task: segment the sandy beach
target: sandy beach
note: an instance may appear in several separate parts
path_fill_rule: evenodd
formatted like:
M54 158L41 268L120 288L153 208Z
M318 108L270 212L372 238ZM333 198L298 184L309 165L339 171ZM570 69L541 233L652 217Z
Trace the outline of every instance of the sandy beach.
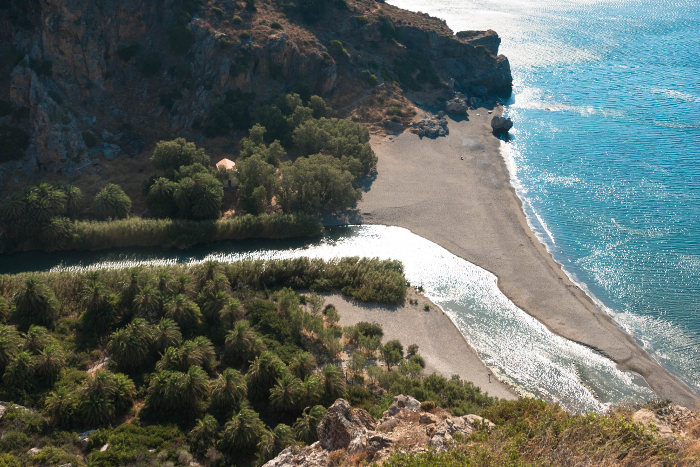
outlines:
M469 121L449 121L449 136L437 139L422 138L407 132L395 137L372 136L371 144L378 157L377 176L359 204L357 222L401 226L440 245L451 252L495 274L500 288L515 304L547 326L552 332L595 349L614 360L620 369L634 371L640 374L660 397L688 407L700 405L700 397L678 379L658 364L577 286L570 280L528 226L520 201L511 185L508 171L499 149L500 141L491 134L490 123L491 117L485 108L469 111Z
M410 289L408 297L419 301L414 305L406 304L399 307L389 308L381 306L371 306L350 301L340 295L326 295L326 303L334 305L339 313L341 326L350 326L362 321L375 322L381 325L384 332L383 342L394 339L400 340L405 348L412 344L419 345L419 353L426 362L425 374L437 373L449 378L455 374L479 387L482 391L492 396L507 399L514 399L518 397L512 389L498 380L480 359L447 315L437 306L430 302L423 296ZM423 309L427 303L430 307L429 312Z

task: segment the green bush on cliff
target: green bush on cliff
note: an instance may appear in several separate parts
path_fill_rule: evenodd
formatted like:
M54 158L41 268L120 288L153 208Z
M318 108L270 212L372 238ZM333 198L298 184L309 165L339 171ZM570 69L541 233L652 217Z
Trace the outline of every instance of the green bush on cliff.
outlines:
M0 125L0 163L22 158L29 145L29 135L22 130L18 128L5 125Z

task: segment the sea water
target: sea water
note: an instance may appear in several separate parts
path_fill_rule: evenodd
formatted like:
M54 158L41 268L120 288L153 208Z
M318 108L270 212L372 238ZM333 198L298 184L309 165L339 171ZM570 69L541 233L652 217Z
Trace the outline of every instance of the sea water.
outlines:
M501 52L509 57L514 79L514 94L507 103L506 114L515 121L510 143L503 143L503 153L533 229L573 279L583 286L656 360L700 392L700 2L693 0L585 1L489 0L389 0L393 5L443 18L453 30L495 29L502 39Z

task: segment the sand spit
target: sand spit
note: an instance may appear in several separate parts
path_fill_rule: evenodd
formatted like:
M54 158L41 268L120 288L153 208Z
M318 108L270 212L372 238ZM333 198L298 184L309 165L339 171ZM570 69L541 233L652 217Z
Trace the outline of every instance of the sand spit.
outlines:
M407 132L395 137L372 136L371 144L378 156L377 176L359 204L355 222L401 226L438 244L451 252L495 274L500 288L515 304L547 326L552 332L595 349L614 360L622 370L631 370L640 374L660 397L688 407L700 405L700 397L681 381L659 365L576 285L570 280L528 226L521 204L510 182L510 176L499 149L500 141L491 134L490 119L500 112L498 108L490 115L486 109L471 110L468 121L449 121L449 136L436 139L422 138Z
M480 359L447 315L437 306L429 301L423 296L409 289L408 298L415 299L419 302L413 305L407 303L399 307L371 306L351 301L340 295L326 295L326 303L333 304L340 314L340 325L350 326L362 321L375 322L381 325L384 332L383 341L399 339L406 349L411 344L419 345L419 353L426 362L425 374L438 373L448 378L455 374L479 387L482 391L492 396L507 399L514 399L518 397L511 388L497 379L493 373ZM423 310L426 304L431 308L427 311Z

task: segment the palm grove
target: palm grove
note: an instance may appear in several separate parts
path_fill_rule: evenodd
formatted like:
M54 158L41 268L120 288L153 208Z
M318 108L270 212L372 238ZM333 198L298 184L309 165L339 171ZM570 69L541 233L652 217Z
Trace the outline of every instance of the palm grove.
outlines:
M392 304L404 302L406 288L401 265L394 261L348 258L332 262L302 258L282 261L250 261L230 264L206 263L202 265L0 276L0 370L3 384L1 398L30 408L9 408L1 422L0 461L4 465L59 465L67 462L78 465L146 465L168 461L181 465L193 457L208 465L262 463L289 445L316 441L316 426L328 406L340 396L379 415L387 408L394 394L409 393L464 414L493 402L470 384L437 376L421 377L423 362L413 345L405 352L398 340L382 344L382 327L367 322L347 329L338 325L338 312L316 293L300 295L295 289L323 292L339 291L359 301ZM350 357L345 371L339 364L343 351ZM76 434L88 430L87 439L82 444ZM41 446L41 452L28 452L34 446Z
M209 230L224 210L233 208L238 215L233 218L236 235L223 229L215 235L200 233L196 239L180 245L172 235L163 234L159 244L183 246L198 241L243 237L247 229L252 237L262 230L272 230L276 236L318 233L318 216L347 209L360 198L359 181L375 169L376 157L368 143L369 135L366 128L348 119L329 118L330 109L320 96L311 96L306 103L296 94L286 94L244 116L242 121L253 122L247 137L241 138L236 173L216 169L203 149L182 138L157 143L150 158L157 172L144 183L143 190L150 219L131 217L132 201L118 185L108 184L88 203L79 188L69 185L38 184L11 196L0 205L0 245L5 252L17 249L90 249L129 245L124 239L134 237L131 245L140 245L144 235L161 238L157 233L167 230L185 232ZM214 112L204 131L214 135L229 130L226 116ZM235 177L237 187L233 198L224 206L224 181ZM179 224L156 223L156 219L170 219ZM244 215L257 217L242 221Z

